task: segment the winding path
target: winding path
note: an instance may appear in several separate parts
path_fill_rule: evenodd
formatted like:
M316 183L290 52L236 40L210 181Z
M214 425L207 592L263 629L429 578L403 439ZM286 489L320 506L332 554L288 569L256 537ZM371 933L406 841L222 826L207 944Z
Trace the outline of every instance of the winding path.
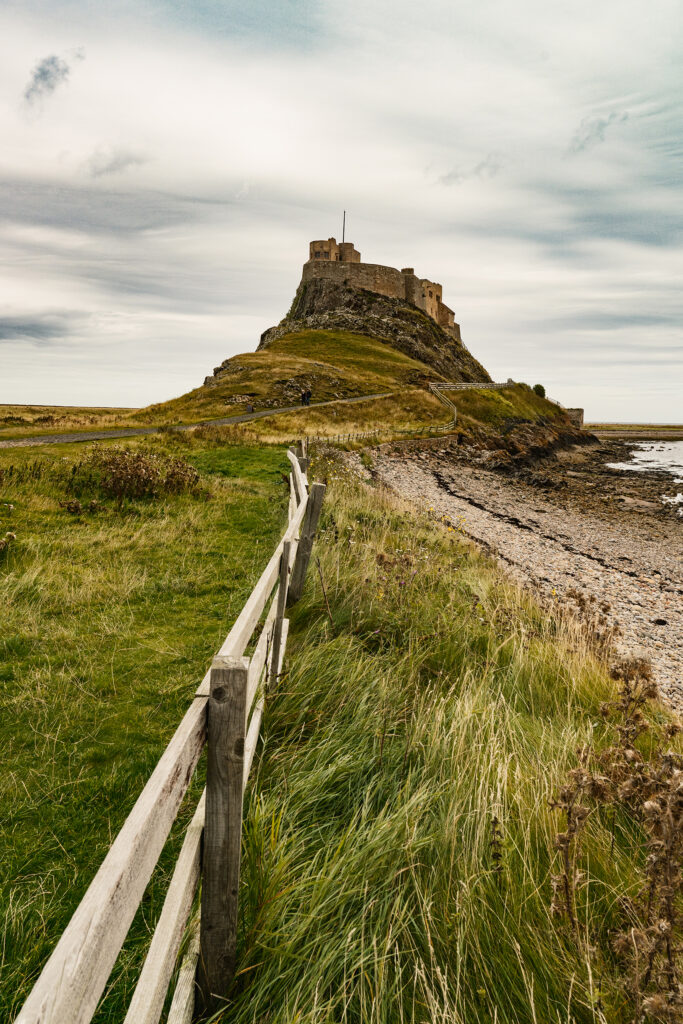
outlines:
M31 437L0 440L0 448L11 448L37 446L48 444L60 444L113 439L159 433L162 427L144 427L43 435L36 435ZM234 425L275 415L338 404L349 404L387 397L396 392L387 392L315 403L305 407L299 404L287 407L261 410L236 416L202 421L194 423L173 426L174 430L187 431L202 426L212 426Z

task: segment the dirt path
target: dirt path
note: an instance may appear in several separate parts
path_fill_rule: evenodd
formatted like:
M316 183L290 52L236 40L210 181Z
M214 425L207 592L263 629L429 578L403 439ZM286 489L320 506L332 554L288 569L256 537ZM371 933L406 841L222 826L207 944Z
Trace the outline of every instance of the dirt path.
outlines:
M661 692L678 712L683 714L683 523L672 517L658 517L655 512L627 515L621 508L613 513L608 502L587 507L573 500L571 490L554 490L548 493L503 475L457 461L438 449L396 452L387 446L374 452L376 476L406 498L441 515L445 515L466 534L495 553L519 581L534 588L550 601L565 600L570 590L595 599L595 607L605 606L608 621L620 630L615 644L620 653L636 653L650 657Z
M0 448L13 448L103 440L154 434L159 432L160 427L140 427L109 430L39 435L23 438L0 440ZM386 397L394 392L381 393L344 399L337 399L312 404L308 407L299 405L262 410L231 417L202 421L197 423L174 426L173 429L183 431L191 430L199 426L216 425L214 426L234 425L275 415L297 411L301 411L305 408L315 408L332 405L349 404Z

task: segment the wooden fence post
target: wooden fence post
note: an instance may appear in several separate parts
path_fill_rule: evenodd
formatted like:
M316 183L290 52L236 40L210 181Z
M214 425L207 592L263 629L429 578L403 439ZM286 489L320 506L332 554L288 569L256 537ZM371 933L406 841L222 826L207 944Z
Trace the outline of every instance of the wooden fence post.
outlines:
M270 687L277 683L277 679L283 628L283 622L289 585L291 552L291 542L286 540L283 544L283 549L280 566L280 576L278 593L270 656L270 663L268 675Z
M291 605L300 599L302 593L308 567L326 488L324 484L316 482L312 484L309 495L307 508L302 527L299 543L289 585L287 604Z
M297 444L295 453L301 469L303 473L307 473L310 462L307 449L307 442L300 440Z
M242 822L243 777L248 659L218 656L212 662L208 706L208 739L206 800L200 928L200 958L198 967L199 1015L208 1016L220 1009L232 983L235 961Z

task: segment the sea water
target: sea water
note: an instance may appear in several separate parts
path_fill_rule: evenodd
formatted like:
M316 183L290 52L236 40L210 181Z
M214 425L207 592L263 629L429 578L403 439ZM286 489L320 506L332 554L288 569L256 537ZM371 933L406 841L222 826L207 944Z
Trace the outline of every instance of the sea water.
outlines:
M651 442L638 442L631 452L631 461L627 462L607 464L611 468L641 472L664 472L673 476L673 484L683 484L683 441L653 441ZM680 492L661 496L664 503L680 505L679 515L683 516L683 493Z

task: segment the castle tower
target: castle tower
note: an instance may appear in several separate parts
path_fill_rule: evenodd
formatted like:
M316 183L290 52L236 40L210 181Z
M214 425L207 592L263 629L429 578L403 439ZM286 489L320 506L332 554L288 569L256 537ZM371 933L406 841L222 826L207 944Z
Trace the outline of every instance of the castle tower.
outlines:
M326 240L314 240L309 243L309 261L318 261L360 263L362 258L351 242L338 243L334 237Z

